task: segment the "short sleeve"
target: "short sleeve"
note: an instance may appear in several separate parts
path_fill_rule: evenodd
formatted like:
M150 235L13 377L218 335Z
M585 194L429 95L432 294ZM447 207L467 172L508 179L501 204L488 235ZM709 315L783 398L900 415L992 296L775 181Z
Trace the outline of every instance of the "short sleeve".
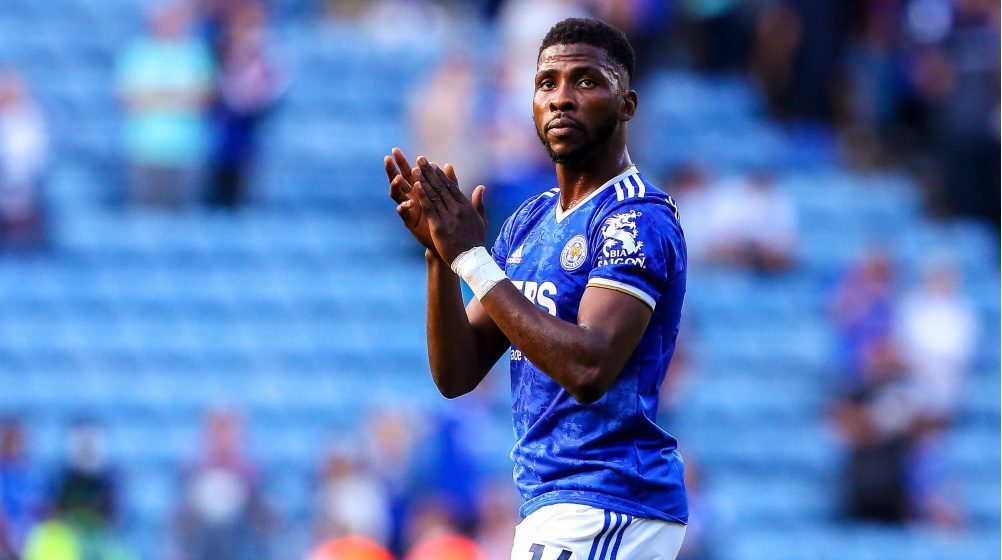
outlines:
M505 221L492 248L491 253L492 257L501 269L505 270L507 260L510 249L509 244L510 236L516 214L513 214Z
M684 239L673 207L667 199L649 197L641 201L632 200L613 206L602 214L601 219L593 223L591 235L592 253L592 269L589 275L588 285L621 291L640 299L653 310L676 276L684 271L686 257Z

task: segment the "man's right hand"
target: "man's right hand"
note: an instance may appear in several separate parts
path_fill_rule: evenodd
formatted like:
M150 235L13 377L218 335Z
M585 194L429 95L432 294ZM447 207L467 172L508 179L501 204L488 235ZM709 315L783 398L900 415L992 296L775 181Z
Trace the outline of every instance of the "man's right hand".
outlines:
M384 157L384 165L390 185L389 195L397 204L397 212L404 224L418 242L437 257L438 253L436 249L429 230L428 224L414 187L415 180L414 173L415 168L410 165L402 151L398 148L392 148L392 154ZM452 165L447 163L442 169L454 182L458 182Z

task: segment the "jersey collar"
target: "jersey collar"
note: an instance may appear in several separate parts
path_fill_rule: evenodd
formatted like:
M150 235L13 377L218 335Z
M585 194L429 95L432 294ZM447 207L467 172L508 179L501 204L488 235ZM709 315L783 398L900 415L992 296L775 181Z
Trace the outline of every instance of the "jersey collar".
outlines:
M555 210L556 222L559 223L577 209L581 207L600 193L615 184L632 175L639 173L635 164L631 164L624 171L612 178L567 210L562 210L559 196L559 192L556 198Z

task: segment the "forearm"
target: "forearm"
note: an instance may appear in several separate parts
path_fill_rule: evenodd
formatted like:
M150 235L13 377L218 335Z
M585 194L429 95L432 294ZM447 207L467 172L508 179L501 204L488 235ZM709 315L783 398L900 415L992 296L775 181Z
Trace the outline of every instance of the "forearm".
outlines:
M453 398L472 391L484 376L491 364L485 364L480 355L478 338L469 321L463 302L459 279L444 261L429 251L426 255L428 288L427 295L427 322L426 327L429 361L432 376L441 393L448 398Z
M520 293L510 281L503 281L489 291L480 301L491 318L512 343L530 361L581 402L592 402L602 395L614 379L621 364L616 364L617 359L609 349L610 343L602 333L555 317L540 309Z

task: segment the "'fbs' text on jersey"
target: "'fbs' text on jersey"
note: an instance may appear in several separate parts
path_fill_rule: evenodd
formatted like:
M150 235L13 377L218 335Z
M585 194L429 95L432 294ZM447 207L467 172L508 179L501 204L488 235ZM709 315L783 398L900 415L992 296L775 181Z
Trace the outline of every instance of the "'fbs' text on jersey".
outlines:
M556 316L556 304L552 298L557 295L557 290L556 285L552 282L547 281L541 282L532 281L512 280L513 285L531 301L551 315Z

